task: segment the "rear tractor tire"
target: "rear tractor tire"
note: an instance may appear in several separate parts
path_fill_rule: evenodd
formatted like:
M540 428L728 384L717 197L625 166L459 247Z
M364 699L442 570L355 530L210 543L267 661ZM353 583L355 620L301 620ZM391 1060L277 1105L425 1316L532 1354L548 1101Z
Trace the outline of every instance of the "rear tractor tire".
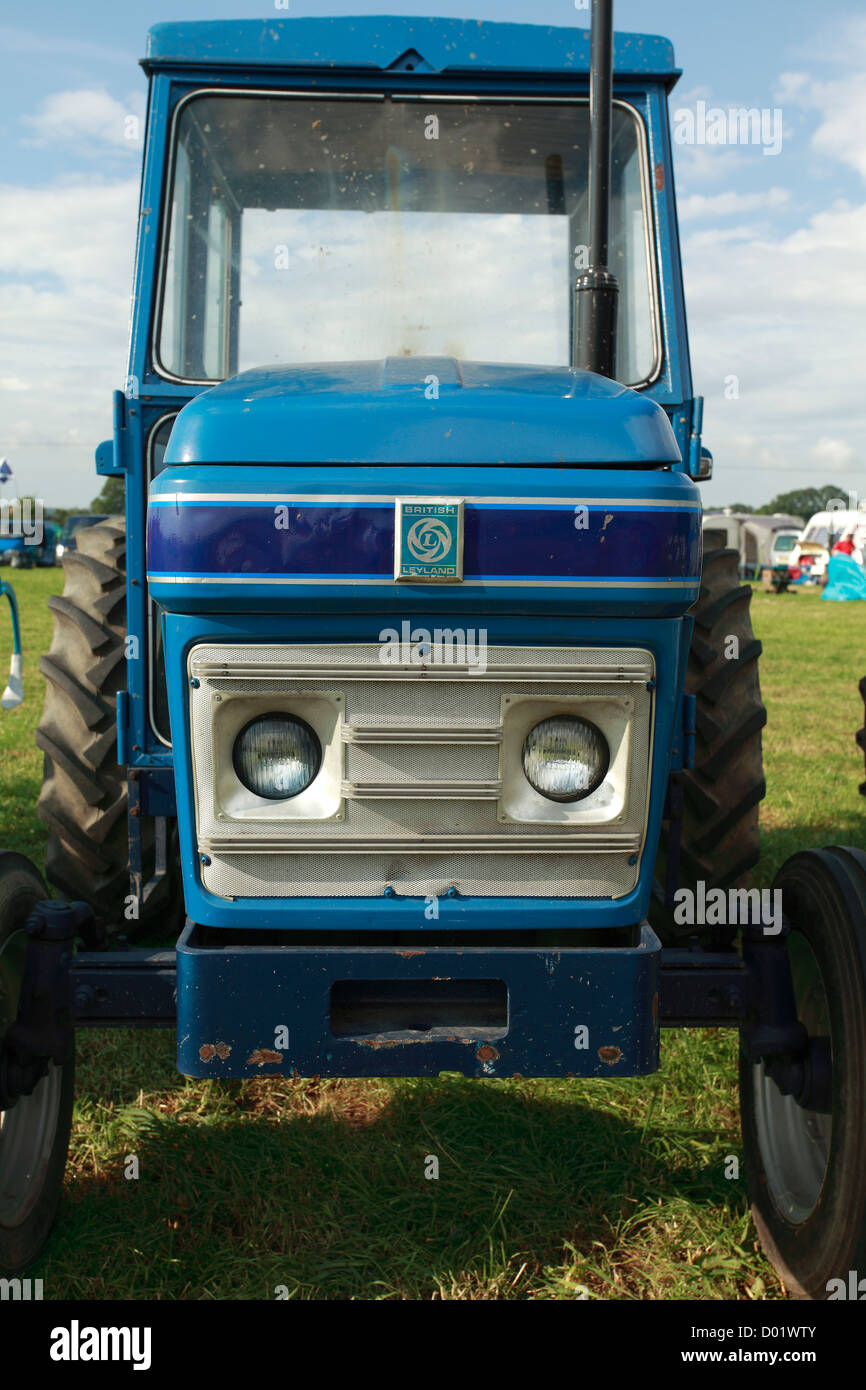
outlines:
M65 577L64 594L47 600L55 618L51 649L39 662L46 681L45 707L35 740L44 753L44 780L36 809L48 830L46 876L66 898L87 902L110 929L123 919L124 900L129 892L129 870L126 769L117 765L116 696L126 688L126 538L124 517L116 516L77 533L77 548L62 555ZM166 927L178 925L182 908L176 874L176 836L169 836L169 875L137 925L139 929L151 925L157 914ZM152 822L142 820L145 879L152 854Z
M682 814L678 887L695 888L699 880L709 889L745 888L759 856L759 805L766 792L762 759L762 732L767 713L761 699L758 666L761 644L755 637L750 618L751 586L739 583L739 552L721 547L705 553L698 601L692 610L694 625L684 691L696 697L695 767L682 773ZM672 912L654 900L650 919L665 945L675 945L694 935L709 949L727 949L736 937L737 926L677 925ZM663 889L666 885L670 822L664 822L654 876Z

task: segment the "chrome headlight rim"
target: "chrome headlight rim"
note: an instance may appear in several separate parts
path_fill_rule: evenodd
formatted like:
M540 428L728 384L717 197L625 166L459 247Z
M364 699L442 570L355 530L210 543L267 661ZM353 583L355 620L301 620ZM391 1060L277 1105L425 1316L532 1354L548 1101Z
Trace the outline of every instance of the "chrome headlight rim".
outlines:
M261 713L246 721L236 734L232 747L232 767L239 782L250 793L272 803L291 801L304 794L313 785L323 766L324 756L321 740L313 727L299 715L285 713L279 709ZM304 782L293 791L270 792L262 789L260 785L251 785L252 781L240 764L243 740L253 728L266 722L297 728L306 739L313 755L309 763L309 774Z
M547 716L533 725L524 738L521 754L521 763L526 781L539 796L560 805L573 805L585 800L594 794L603 783L610 769L611 759L610 743L601 729L586 717L570 710ZM547 726L555 724L581 726L575 732L585 733L596 746L598 762L586 788L579 787L560 792L541 786L531 774L527 764L530 756L534 750L530 746L532 740Z

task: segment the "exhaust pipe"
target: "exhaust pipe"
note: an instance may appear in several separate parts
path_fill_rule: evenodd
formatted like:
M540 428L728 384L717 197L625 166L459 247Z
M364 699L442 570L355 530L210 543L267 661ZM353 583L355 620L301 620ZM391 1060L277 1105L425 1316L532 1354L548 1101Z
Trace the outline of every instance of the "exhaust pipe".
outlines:
M613 378L616 348L616 322L619 284L607 266L609 239L613 65L613 0L592 0L590 51L590 152L589 185L590 263L588 269L577 277L575 287L573 363L575 367Z

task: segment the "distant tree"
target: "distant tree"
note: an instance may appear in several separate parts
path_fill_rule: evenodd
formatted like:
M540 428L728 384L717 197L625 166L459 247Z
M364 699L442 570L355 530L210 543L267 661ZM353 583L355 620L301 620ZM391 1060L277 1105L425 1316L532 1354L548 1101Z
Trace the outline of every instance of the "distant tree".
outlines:
M90 511L94 513L112 515L124 513L125 503L125 482L123 478L111 476L106 478L105 483L99 496L91 502Z
M729 504L729 508L732 513L754 513L755 509L752 505L740 502L737 502Z
M756 509L758 515L767 515L778 513L801 516L806 520L814 514L827 509L827 504L832 498L846 498L846 490L838 484L829 484L822 487L801 489L779 494L766 504Z

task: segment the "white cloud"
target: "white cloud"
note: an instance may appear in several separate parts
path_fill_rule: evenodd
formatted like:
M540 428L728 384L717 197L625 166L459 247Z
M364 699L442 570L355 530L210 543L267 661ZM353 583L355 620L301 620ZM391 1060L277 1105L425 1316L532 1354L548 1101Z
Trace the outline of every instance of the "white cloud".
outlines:
M130 296L137 214L137 179L101 184L80 178L40 188L0 187L0 371L0 452L9 456L22 491L33 492L51 504L86 504L100 489L92 462L94 446L111 432L111 391L122 383L126 368Z
M116 64L130 62L130 53L119 48L113 48L57 33L53 24L39 32L4 24L0 28L0 47L6 54L13 53L60 56Z
M780 239L742 234L745 229L704 230L685 239L683 251L696 388L706 396L705 430L718 467L708 501L734 494L756 503L790 487L823 481L826 473L843 473L853 486L863 482L860 443L866 432L866 408L857 343L862 342L866 292L862 268L866 254L866 206L835 205L812 215L805 224ZM736 391L730 392L730 377L736 377Z
M819 122L811 137L812 148L817 154L848 165L866 179L866 84L863 77L863 69L866 62L866 19L859 16L848 21L844 28L844 45L839 46L832 79L828 81L819 80L804 72L789 72L781 75L778 87L779 99L798 107L819 112Z
M119 102L104 89L82 89L57 92L46 98L37 114L21 116L21 123L34 133L24 143L40 145L73 144L96 153L109 146L138 154L141 148L145 110L145 98L141 92L130 93L125 103Z
M857 457L855 450L847 441L836 438L823 437L812 447L811 456L822 468L832 471L839 471L849 468L855 461Z
M90 299L95 289L101 295L115 293L124 275L127 294L131 283L131 262L135 240L138 187L138 178L109 182L80 176L39 187L0 185L0 271L36 279L48 277L63 284L68 293L82 292L82 298Z
M838 84L828 84L821 89L821 99L826 101L824 117L813 135L811 143L816 152L842 161L855 169L861 176L866 177L866 86L861 75L857 80L852 78Z
M801 105L812 81L809 74L801 72L786 72L781 74L774 91L774 99L782 105L791 103Z
M736 176L756 152L746 147L728 147L693 144L674 145L674 163L677 186L679 190L697 182L717 183L728 176Z
M766 223L748 216L767 208L772 191L728 200L726 191L685 199L681 211L686 227L683 254L695 387L706 395L705 430L716 461L716 476L704 495L709 503L736 496L758 503L783 490L833 479L863 492L866 481L862 443L866 429L866 406L861 363L866 311L866 202L856 179L848 177L848 196L821 207L821 184L812 179L806 208L801 195L777 204L785 209L786 234L771 236ZM782 73L773 98L785 108L785 130L796 113L815 122L811 143L825 166L849 167L866 176L866 91L861 74L866 63L866 22L859 20L841 29L833 82L823 82L808 71ZM734 212L744 216L733 223L720 220ZM732 376L738 389L725 391Z
M713 195L693 194L680 200L679 205L679 221L686 221L709 217L721 217L752 211L769 211L786 205L790 199L790 191L780 187L773 187L764 192L752 194L741 194L731 191Z

